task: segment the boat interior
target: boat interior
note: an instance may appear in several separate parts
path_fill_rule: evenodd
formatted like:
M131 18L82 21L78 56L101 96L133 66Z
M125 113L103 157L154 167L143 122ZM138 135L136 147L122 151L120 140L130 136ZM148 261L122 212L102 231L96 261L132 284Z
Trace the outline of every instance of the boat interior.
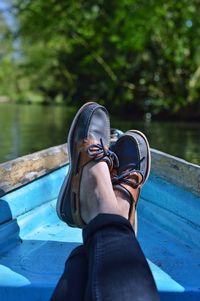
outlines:
M0 301L25 301L49 300L56 284L63 271L65 262L73 248L82 243L82 237L81 230L69 227L58 218L56 212L56 201L61 185L68 170L67 164L18 188L4 194L0 198ZM138 207L138 238L152 271L162 301L168 300L173 301L200 300L200 214L200 198L198 194L191 191L187 188L161 176L153 170L147 183L142 190Z

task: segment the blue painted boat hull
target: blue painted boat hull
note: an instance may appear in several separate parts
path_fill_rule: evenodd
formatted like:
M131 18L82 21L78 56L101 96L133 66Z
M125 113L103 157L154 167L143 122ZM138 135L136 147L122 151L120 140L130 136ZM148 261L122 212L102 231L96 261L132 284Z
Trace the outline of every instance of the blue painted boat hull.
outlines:
M49 300L55 286L63 270L65 262L72 249L82 242L81 230L69 227L58 219L55 208L57 196L68 167L63 167L16 190L3 196L0 202L0 301L14 301L16 296L18 301L29 301ZM155 175L151 175L142 193L138 208L139 229L138 238L152 270L162 301L168 300L175 301L200 300L199 280L200 276L200 248L199 235L200 223L199 219L200 199L195 195L163 180Z

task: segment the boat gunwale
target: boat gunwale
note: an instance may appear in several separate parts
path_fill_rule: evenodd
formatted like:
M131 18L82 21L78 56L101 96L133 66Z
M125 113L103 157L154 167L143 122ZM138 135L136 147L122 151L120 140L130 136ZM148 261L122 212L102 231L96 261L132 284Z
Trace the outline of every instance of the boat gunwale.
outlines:
M29 183L51 172L64 166L68 163L67 143L63 144L40 151L0 164L0 179L2 179L0 183L0 197ZM200 166L186 161L177 157L168 154L151 148L152 164L152 172L158 176L174 184L182 187L199 196L200 194Z
M60 168L64 166L68 163L68 159L67 144L63 144L56 146L52 147L30 154L0 164L0 179L2 179L0 182L0 197L4 196L4 195L17 189L27 184Z

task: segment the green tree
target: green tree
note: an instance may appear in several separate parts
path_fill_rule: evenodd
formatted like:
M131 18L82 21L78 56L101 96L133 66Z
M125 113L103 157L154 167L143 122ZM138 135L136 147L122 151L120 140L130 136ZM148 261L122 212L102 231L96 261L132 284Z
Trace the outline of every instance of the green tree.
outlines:
M82 101L95 98L104 100L108 106L122 107L125 103L136 111L145 112L150 110L154 115L162 111L177 111L191 103L199 100L200 76L200 56L199 52L200 30L200 20L198 15L199 1L195 0L170 1L150 0L126 0L116 1L92 0L82 1L62 0L58 1L54 0L45 1L41 0L28 1L22 0L12 0L11 5L13 12L16 16L18 24L18 35L20 39L21 51L20 71L23 78L28 79L28 88L34 94L48 102L63 101L69 104L78 104Z
M13 47L13 43L12 34L7 24L4 16L0 12L0 96L11 96L16 87L16 79L14 73L14 64L12 59Z

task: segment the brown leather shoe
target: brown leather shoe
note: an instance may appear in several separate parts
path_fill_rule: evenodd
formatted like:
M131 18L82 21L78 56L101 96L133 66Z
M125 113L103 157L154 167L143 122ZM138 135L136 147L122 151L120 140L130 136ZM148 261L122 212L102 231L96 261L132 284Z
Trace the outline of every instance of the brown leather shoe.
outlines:
M112 177L113 188L124 192L128 197L130 203L129 220L136 232L137 225L136 224L136 208L139 197L140 191L142 186L146 181L149 175L150 171L151 162L150 151L149 145L147 139L144 134L138 131L134 130L130 130L124 134L120 137L112 148L119 160L119 167L113 170L111 177Z
M105 161L108 165L111 171L113 167L113 164L117 159L113 152L109 150L110 140L110 123L107 111L104 107L96 103L87 103L82 106L76 115L71 126L68 137L69 171L59 193L57 204L57 213L60 219L67 223L69 226L82 228L86 225L81 217L80 208L80 185L83 169L86 164L93 160L98 161Z

